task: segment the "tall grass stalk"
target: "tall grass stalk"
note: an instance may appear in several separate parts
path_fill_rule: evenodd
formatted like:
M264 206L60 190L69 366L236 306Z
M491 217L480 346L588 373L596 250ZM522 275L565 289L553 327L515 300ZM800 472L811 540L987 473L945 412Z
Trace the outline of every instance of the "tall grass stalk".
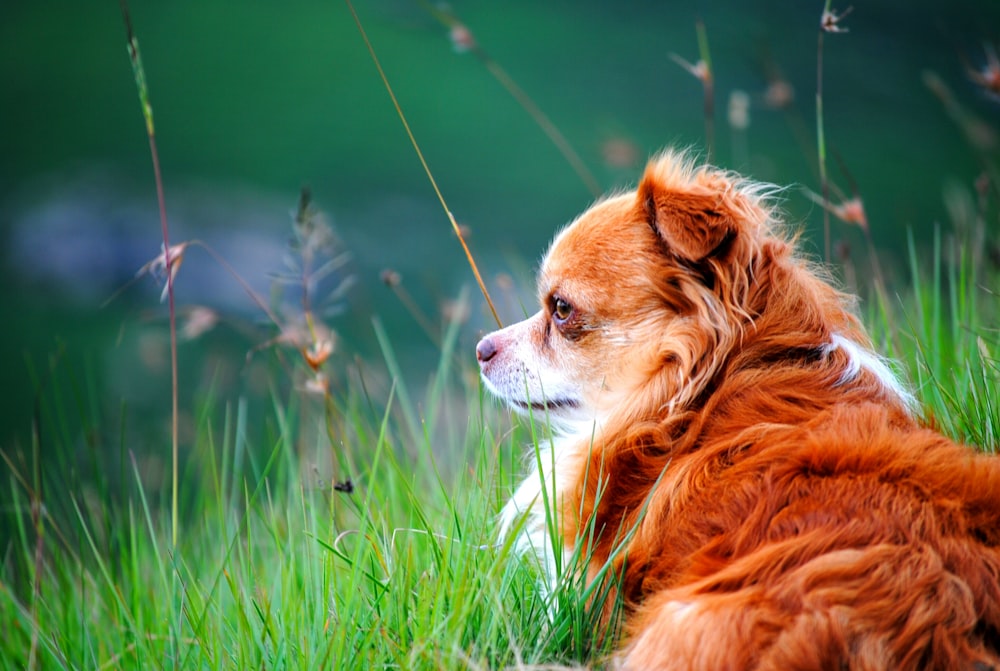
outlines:
M703 79L703 111L705 130L707 159L710 163L713 159L715 143L715 95L714 74L708 40L707 31L703 20L699 18L696 23L696 30L700 61L705 64L705 75Z
M676 54L670 54L672 60L694 77L702 84L703 96L703 117L705 132L706 158L710 163L713 159L715 139L714 120L715 98L714 74L712 69L711 58L706 29L703 21L699 18L696 23L696 30L699 53L699 60L693 64Z
M838 23L852 10L849 8L839 15L832 9L832 0L825 0L824 8L821 17L818 34L817 43L816 122L817 146L818 162L822 196L824 203L829 203L830 192L826 161L826 145L823 100L823 71L824 39L825 33L835 33L847 31ZM829 263L831 256L831 243L830 216L828 208L824 207L824 260Z
M427 177L461 245L480 290L498 327L503 326L496 309L465 239L464 235L439 188L431 170L412 131L401 106L398 101L370 40L351 0L345 0L354 21L370 55L407 135L419 159Z
M457 50L471 52L486 68L494 78L515 100L550 140L586 187L593 197L598 198L602 196L604 191L597 179L558 127L542 110L534 100L492 56L476 40L467 26L457 17L452 8L442 3L432 4L426 0L420 0L420 5L437 21L450 30L452 42Z
M153 114L145 73L142 63L138 40L134 32L128 7L127 0L120 0L120 7L127 34L127 45L146 128L151 154L161 227L163 250L163 261L166 277L166 290L168 299L171 363L171 387L172 409L171 423L172 485L172 517L171 544L176 547L178 530L178 461L179 457L178 416L178 378L176 317L173 280L179 262L172 256L162 177L157 147Z

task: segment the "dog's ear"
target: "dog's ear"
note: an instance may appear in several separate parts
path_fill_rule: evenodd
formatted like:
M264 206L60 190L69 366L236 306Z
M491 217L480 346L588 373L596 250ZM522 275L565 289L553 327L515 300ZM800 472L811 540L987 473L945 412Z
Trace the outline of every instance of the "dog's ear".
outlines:
M723 184L715 185L692 183L674 187L664 184L656 173L655 168L652 164L646 171L638 189L638 204L644 211L650 225L666 244L671 253L688 261L698 263L724 249L736 234L737 228L735 215Z

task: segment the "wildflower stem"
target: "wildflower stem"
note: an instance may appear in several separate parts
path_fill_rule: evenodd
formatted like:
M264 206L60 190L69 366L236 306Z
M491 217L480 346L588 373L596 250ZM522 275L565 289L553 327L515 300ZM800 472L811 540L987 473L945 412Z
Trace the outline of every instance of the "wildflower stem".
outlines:
M226 259L219 254L210 246L203 241L198 239L193 239L186 243L191 246L198 246L204 250L238 282L243 290L254 303L268 318L275 326L281 328L282 322L274 312L261 297L239 274Z
M818 35L817 58L817 83L816 106L817 142L818 162L823 202L829 202L829 187L826 166L826 151L823 110L823 52L824 32L821 28ZM824 261L829 263L831 256L831 243L830 218L828 210L824 207L823 211L824 223ZM827 7L831 4L827 1Z
M705 75L703 79L704 101L704 117L707 158L710 163L713 159L714 141L714 80L707 34L703 20L698 19L696 23L696 29L699 51L699 56L705 67Z
M434 326L402 284L395 282L390 288L399 300L415 320L434 345L440 347L441 343L441 339L438 335Z
M31 671L38 668L40 617L42 598L42 586L46 553L45 538L46 531L41 451L42 441L42 392L52 379L57 362L62 358L65 350L61 348L50 360L48 370L43 378L37 382L32 415L31 450L31 484L21 478L21 483L29 497L31 523L35 536L33 554L30 614L32 628L27 667ZM15 469L5 454L4 458L13 473Z
M432 186L435 193L451 224L453 230L459 240L478 285L498 326L502 327L502 323L465 239L435 180L390 84L351 0L345 0L364 42L410 141Z
M474 51L494 77L515 99L549 138L584 184L593 197L598 197L604 192L598 181L559 129L539 107L534 101L510 76L501 66L480 48L476 47Z
M315 342L317 338L316 331L311 309L309 276L311 272L311 264L313 253L310 249L303 245L300 249L300 254L302 259L301 272L302 293L301 298L303 312L311 340ZM306 226L311 219L311 194L308 188L304 188L300 195L298 210L295 216L296 235L301 235L301 227Z
M533 100L514 80L498 62L475 41L471 40L468 44L463 44L463 48L471 52L529 115L555 146L594 197L601 197L603 190L598 181L579 155L558 128ZM419 3L429 14L445 27L453 30L464 27L461 21L452 13L451 9L433 5L425 0Z
M142 65L138 42L133 30L127 0L120 0L120 6L127 33L128 49L144 118L149 142L157 194L163 244L168 298L171 357L172 417L171 423L172 443L171 536L173 547L177 546L178 526L178 379L176 317L173 283L173 271L168 232L168 224L161 171L156 142L152 108L149 98L144 69Z

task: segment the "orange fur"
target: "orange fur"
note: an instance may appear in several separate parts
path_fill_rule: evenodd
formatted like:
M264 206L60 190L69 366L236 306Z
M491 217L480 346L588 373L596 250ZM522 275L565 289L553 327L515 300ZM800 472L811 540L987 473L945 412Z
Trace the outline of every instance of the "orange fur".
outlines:
M487 387L517 409L545 409L555 425L554 454L558 512L567 544L590 543L592 575L609 560L619 572L626 609L625 637L612 665L626 669L988 669L1000 664L1000 462L923 428L911 413L909 397L877 356L852 310L854 303L795 253L794 242L783 234L760 186L712 168L697 168L682 155L666 153L649 164L637 191L601 201L558 235L544 261L539 280L541 311L523 322L484 337L476 349ZM524 525L530 547L539 542L537 474L526 480L504 512L505 529L521 513L537 518ZM622 530L635 528L621 554ZM593 540L582 531L593 524Z

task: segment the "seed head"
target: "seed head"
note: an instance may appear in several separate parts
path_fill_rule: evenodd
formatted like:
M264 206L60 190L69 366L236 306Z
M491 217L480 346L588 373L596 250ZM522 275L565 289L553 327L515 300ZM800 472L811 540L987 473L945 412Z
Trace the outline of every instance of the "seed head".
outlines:
M836 13L835 10L824 10L821 18L820 27L824 32L835 33L841 33L848 32L848 29L839 23L852 12L853 7L849 6L846 10L839 14Z

